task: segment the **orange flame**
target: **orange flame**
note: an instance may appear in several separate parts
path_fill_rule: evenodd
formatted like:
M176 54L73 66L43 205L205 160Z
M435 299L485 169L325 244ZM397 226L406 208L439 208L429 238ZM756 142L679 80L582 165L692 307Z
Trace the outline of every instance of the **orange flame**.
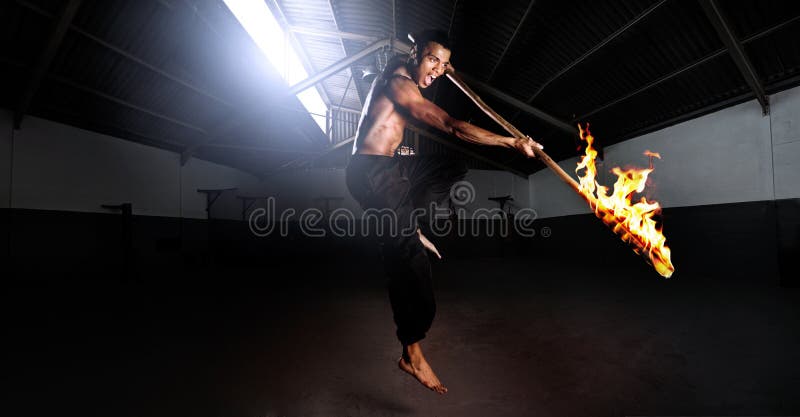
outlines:
M610 196L608 187L602 186L595 180L597 172L595 161L597 152L592 146L594 139L588 129L588 123L585 131L579 124L580 138L587 143L585 154L577 166L576 172L580 181L579 192L586 198L596 215L626 242L633 244L635 253L644 255L660 275L669 278L675 270L670 259L670 250L665 244L665 238L653 217L661 211L660 205L656 201L648 202L644 195L639 202L632 204L631 199L634 193L640 193L644 190L648 176L653 170L652 157L661 158L658 153L648 151L644 154L650 157L650 169L633 169L623 170L616 166L611 171L618 176ZM585 175L581 176L578 171L585 169Z
M650 157L654 157L660 159L661 159L660 153L652 152L648 150L645 150L644 155ZM588 127L587 128L588 130Z

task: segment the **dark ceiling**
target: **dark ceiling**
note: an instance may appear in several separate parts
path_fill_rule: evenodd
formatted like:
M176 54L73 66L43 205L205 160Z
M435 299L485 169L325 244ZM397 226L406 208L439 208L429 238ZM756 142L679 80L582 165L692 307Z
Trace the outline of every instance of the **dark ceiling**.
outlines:
M800 1L641 0L601 1L510 0L498 2L470 0L425 1L413 0L266 0L283 25L294 30L290 39L302 48L304 62L312 74L362 50L373 41L395 36L403 41L407 32L427 28L449 29L453 44L453 64L471 81L491 86L494 91L476 88L487 103L522 130L543 143L548 153L557 160L576 155L577 137L497 97L498 92L569 125L587 121L603 147L675 123L800 84ZM349 146L335 148L303 109L220 0L8 0L0 3L0 37L1 105L13 111L24 129L24 115L35 115L229 165L262 175L312 164L344 164ZM524 175L544 167L506 150L477 147L440 136L437 141L419 141L417 153L463 152L475 167L506 169ZM359 110L368 86L360 77L366 66L384 58L379 53L366 56L316 86L329 105ZM497 127L445 79L425 93L453 115L497 131Z

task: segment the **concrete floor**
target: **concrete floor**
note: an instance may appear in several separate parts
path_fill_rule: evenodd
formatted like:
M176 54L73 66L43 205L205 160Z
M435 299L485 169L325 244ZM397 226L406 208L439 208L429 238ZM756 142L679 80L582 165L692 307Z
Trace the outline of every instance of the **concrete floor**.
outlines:
M17 416L73 414L107 416L464 416L788 415L800 413L800 290L776 287L774 280L755 278L749 283L678 273L668 281L642 265L601 265L595 270L578 262L495 259L491 260L452 260L435 265L438 301L438 316L424 346L428 359L450 392L442 397L427 390L395 367L399 352L383 282L377 265L314 264L301 273L285 268L241 271L217 270L211 278L194 282L191 276L171 285L88 282L14 285L3 292L3 316L7 333L2 407Z

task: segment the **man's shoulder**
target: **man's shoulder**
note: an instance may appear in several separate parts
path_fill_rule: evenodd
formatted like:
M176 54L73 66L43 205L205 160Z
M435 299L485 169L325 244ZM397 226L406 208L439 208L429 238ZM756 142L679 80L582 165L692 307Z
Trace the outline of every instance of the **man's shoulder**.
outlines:
M397 77L402 77L412 81L411 75L406 65L406 60L401 56L396 56L389 61L384 71L384 77L387 81Z
M395 79L399 79L403 81L406 81L413 82L413 80L409 74L401 72L394 72L396 73L389 74L387 78L387 82L388 81Z

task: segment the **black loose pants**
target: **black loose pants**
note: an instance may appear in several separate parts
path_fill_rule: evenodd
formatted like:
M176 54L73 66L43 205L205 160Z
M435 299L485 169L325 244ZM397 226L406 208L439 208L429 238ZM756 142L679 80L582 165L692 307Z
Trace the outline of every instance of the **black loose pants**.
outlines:
M433 290L431 268L429 258L416 233L417 217L421 222L431 218L428 211L433 203L444 206L449 198L451 186L465 177L467 170L462 162L437 157L399 156L395 157L355 154L347 167L347 185L351 194L365 210L391 210L397 223L392 234L385 228L379 237L381 244L385 271L388 277L388 289L398 338L405 347L424 338L432 323L436 308Z

